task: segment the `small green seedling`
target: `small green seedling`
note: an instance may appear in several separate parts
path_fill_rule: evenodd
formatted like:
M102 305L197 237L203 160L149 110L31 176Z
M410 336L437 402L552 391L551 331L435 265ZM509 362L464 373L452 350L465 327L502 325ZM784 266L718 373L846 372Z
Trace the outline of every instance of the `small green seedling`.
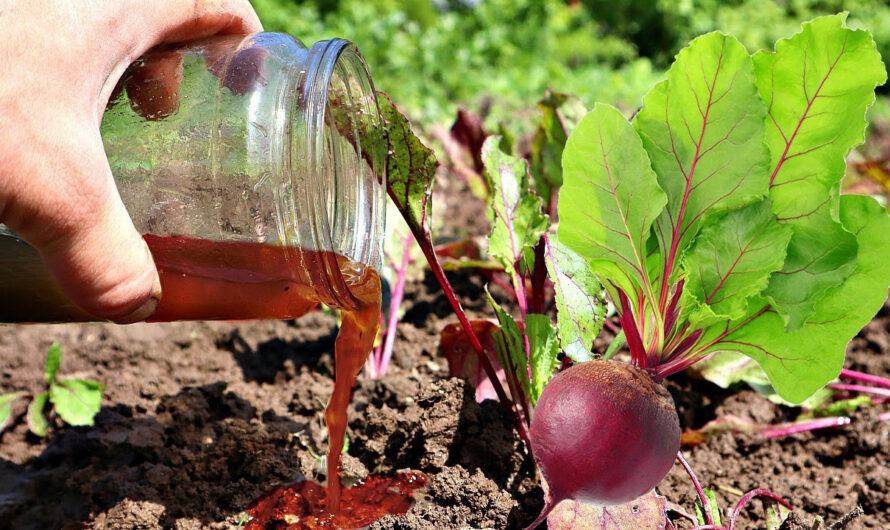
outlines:
M0 395L0 433L18 419L13 416L13 404L21 398L32 398L25 413L30 431L40 437L45 437L51 425L52 415L58 416L64 423L73 426L93 426L96 414L100 411L102 394L106 387L98 382L79 379L58 379L57 375L61 362L61 346L57 341L48 350L44 373L44 380L47 385L46 389L35 396L19 391ZM47 416L48 403L51 404L50 417Z

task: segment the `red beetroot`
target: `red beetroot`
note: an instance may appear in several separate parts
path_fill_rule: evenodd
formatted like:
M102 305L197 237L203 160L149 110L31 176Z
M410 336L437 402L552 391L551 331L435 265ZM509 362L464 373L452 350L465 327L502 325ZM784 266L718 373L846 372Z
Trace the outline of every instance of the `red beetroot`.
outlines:
M556 375L546 386L534 411L530 432L534 457L549 487L548 498L543 512L530 528L535 528L561 500L570 499L605 506L630 502L655 487L668 472L680 447L680 427L674 403L669 393L643 370L627 364L609 361L591 361L576 365Z

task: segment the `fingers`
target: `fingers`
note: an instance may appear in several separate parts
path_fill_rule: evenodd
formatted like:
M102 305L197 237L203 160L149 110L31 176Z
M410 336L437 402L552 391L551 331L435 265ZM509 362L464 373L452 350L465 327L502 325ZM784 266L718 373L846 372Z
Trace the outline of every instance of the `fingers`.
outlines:
M142 2L138 10L147 11L144 17L127 17L131 21L138 21L140 28L130 26L130 31L138 35L139 44L131 56L127 56L114 71L121 71L121 67L157 44L185 41L218 34L235 34L259 32L263 28L248 0L174 0L172 1ZM150 60L142 64L131 67L127 75L126 85L128 96L135 111L148 120L162 119L177 110L179 86L182 78L182 67L181 56L173 51L167 52L153 51ZM250 89L244 80L235 80L239 94L245 93Z
M262 25L248 0L167 0L148 2L138 0L136 11L142 11L141 16L133 16L127 17L128 28L134 35L141 35L142 52L158 44L185 41L218 34L235 34L252 33L262 31Z
M234 95L245 95L258 87L263 77L263 70L268 52L261 48L252 47L237 51L228 58L224 57L213 62L209 69L216 76L220 78L224 86L228 88Z
M4 167L13 171L3 174L3 189L0 193L0 205L4 206L0 219L37 248L45 264L67 296L82 309L98 318L127 323L144 320L154 312L161 295L159 278L147 246L135 229L118 195L96 131L93 138L79 138L78 127L59 126L58 134L67 140L53 142L52 151L31 148ZM36 137L30 139L37 144L47 143Z
M174 50L169 51L156 51L152 53L150 58L134 64L127 73L125 84L129 100L133 110L145 118L152 121L162 119L172 114L177 110L179 103L179 89L183 74L182 54Z

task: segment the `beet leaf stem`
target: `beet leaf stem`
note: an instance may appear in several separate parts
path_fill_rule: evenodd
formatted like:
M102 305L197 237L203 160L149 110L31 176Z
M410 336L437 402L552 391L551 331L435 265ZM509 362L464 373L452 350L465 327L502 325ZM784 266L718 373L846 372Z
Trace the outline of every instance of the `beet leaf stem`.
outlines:
M530 452L531 446L527 423L515 402L508 397L492 364L462 307L453 288L450 283L436 256L432 243L424 233L415 233L415 227L411 226L414 236L444 293L464 332L470 340L471 345L476 352L481 364L499 399L514 417L514 422L520 435Z
M691 479L693 483L700 502L701 502L707 525L708 526L715 528L712 515L710 510L710 506L702 487L697 477L689 464L680 451L677 454L677 459L681 464Z
M756 497L763 497L771 499L780 504L789 510L793 510L792 505L780 497L766 489L759 488L750 491L743 496L737 503L731 516L729 530L734 530L735 524L741 511L750 500Z
M881 388L863 385L860 385L837 383L827 385L829 388L851 392L868 393L889 397L890 397L890 388Z
M392 356L398 320L398 312L403 298L408 268L411 260L410 253L410 248L414 238L411 234L407 234L403 240L404 247L404 252L401 263L395 267L396 279L391 300L383 348L381 353L377 361L374 377L376 379L382 377L385 373Z
M890 379L865 373L846 369L843 369L840 374L840 378L855 381L877 385L886 388L890 389Z

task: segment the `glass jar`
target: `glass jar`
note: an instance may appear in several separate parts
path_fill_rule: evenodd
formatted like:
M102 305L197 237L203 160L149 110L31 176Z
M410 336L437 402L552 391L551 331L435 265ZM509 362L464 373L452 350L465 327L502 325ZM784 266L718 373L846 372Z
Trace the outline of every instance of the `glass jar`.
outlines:
M362 282L363 270L380 268L385 214L385 146L376 95L366 65L354 45L340 38L317 43L310 48L286 34L261 33L253 35L223 36L155 48L131 65L116 87L103 118L101 130L106 152L120 194L135 225L148 243L161 276L162 299L152 320L294 318L321 303L347 309L356 304L350 287ZM95 321L68 300L42 264L35 249L0 224L0 322Z

